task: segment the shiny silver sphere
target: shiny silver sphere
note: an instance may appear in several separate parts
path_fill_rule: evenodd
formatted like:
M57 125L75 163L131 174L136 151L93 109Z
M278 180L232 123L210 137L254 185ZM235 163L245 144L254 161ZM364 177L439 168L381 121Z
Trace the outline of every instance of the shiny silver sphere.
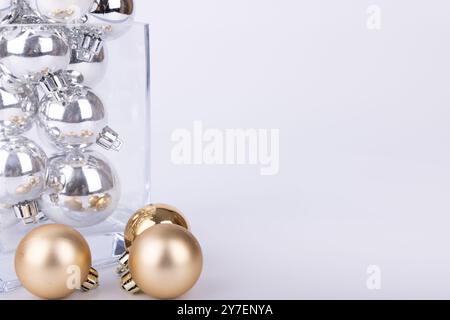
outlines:
M94 4L94 0L30 0L30 2L34 2L37 11L44 17L52 22L56 22L65 23L73 22L80 19L90 11Z
M98 136L107 125L107 118L106 111L102 102L98 96L89 89L85 87L78 86L69 89L62 100L57 100L51 95L45 97L41 100L38 113L39 123L39 132L48 139L55 145L60 148L68 150L73 149L81 149L86 148L96 143Z
M3 33L0 39L0 62L9 72L13 76L21 80L29 80L36 81L40 79L43 74L50 72L54 73L66 69L70 61L70 49L67 41L57 30L45 30L38 27L15 27Z
M9 228L17 224L21 220L17 219L11 206L7 205L0 204L0 230L4 230Z
M97 54L91 62L82 61L77 58L76 50L72 50L72 54L70 63L66 72L66 76L71 83L76 84L83 85L89 87L93 87L97 85L103 78L106 73L107 63L108 63L106 46L104 44L99 54Z
M88 19L88 23L106 25L107 29L106 35L108 39L117 39L128 31L134 19L135 5L133 0L96 0L93 9L89 15Z
M39 198L44 190L45 184L45 178L47 158L43 150L36 144L32 141L24 137L15 137L7 140L0 141L0 203L12 206L25 201L30 201Z
M117 208L121 192L120 184L116 172L104 157L97 153L89 151L87 152L73 152L66 154L56 156L50 159L47 177L47 183L48 189L42 197L40 201L40 208L47 217L55 222L79 228L92 226L100 223L106 220L114 211Z
M31 129L37 113L38 95L36 91L30 89L20 92L12 92L0 86L0 137L13 136L19 135Z

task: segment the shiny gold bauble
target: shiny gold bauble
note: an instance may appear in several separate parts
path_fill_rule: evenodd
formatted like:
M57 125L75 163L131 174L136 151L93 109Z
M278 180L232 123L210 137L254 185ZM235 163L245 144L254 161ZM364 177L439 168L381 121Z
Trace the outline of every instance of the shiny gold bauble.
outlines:
M200 277L203 265L203 259L201 247L195 237L185 228L175 225L159 224L143 232L140 236L136 238L130 250L129 267L129 271L133 280L141 291L150 296L161 299L171 299L181 296L193 287Z
M31 231L20 243L17 249L15 259L15 267L16 273L23 286L30 292L36 296L45 299L59 299L64 298L72 294L77 288L73 288L73 283L71 277L79 277L80 284L87 280L90 273L91 262L91 254L88 244L81 234L73 229L63 225L53 224L38 227Z
M153 205L149 205L139 210L132 216L127 225L124 234L126 248L130 248L134 240L141 234L148 229L159 224L175 224L189 230L189 226L187 221L179 210L171 206L164 204L157 204Z

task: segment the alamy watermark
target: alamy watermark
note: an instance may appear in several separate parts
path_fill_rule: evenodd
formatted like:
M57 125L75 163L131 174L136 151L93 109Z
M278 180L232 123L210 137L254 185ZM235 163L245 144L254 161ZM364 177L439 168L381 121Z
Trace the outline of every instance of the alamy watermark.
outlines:
M367 15L366 25L369 30L373 31L377 31L381 30L382 26L382 10L380 6L378 5L370 5L367 9L366 11Z
M79 266L75 265L72 265L67 268L66 272L67 274L67 278L66 285L69 290L78 290L80 289L82 285L81 274L81 270Z
M368 267L366 271L368 276L366 283L367 289L370 290L381 290L382 288L382 282L381 284L382 279L381 268L376 265L372 265Z
M248 165L259 166L261 175L266 176L271 176L279 174L280 156L280 129L228 129L206 128L202 121L194 121L192 130L183 128L177 129L172 133L171 140L174 144L171 154L172 162L176 165Z

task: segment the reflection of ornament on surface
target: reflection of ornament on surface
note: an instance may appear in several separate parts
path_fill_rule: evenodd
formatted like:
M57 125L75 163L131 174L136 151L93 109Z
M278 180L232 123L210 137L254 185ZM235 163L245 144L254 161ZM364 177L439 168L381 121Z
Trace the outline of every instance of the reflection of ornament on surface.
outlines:
M83 209L83 204L81 200L78 198L75 197L65 200L64 204L67 208L71 210L76 211L82 212L84 208ZM56 199L58 198L54 198L52 199Z
M94 209L97 211L103 211L107 209L110 205L112 200L112 197L108 194L104 194L99 196L94 196L89 199L90 208Z
M23 184L18 186L16 189L16 194L18 195L22 195L27 194L35 187L41 184L42 182L41 177L37 176L29 176L27 181Z

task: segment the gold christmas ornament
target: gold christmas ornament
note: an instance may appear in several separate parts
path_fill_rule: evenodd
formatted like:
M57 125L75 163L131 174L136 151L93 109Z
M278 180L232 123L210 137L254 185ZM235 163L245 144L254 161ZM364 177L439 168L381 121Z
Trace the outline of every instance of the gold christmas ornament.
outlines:
M17 249L15 259L15 267L16 273L23 286L30 292L36 296L45 299L62 299L72 294L76 290L90 291L98 286L98 274L96 270L91 267L92 261L90 249L87 242L79 232L67 226L56 224L51 224L38 227L31 231L20 243Z
M174 207L166 204L152 204L144 207L136 212L129 220L125 229L124 235L126 251L119 260L119 266L117 271L120 275L128 271L129 249L136 238L145 231L154 226L160 224L173 224L178 225L188 230L190 230L189 224L181 212L181 211Z
M194 236L185 228L175 224L158 224L146 230L135 239L132 246L129 250L129 256L125 256L127 260L127 269L122 277L122 286L127 292L136 293L141 291L150 296L161 299L171 299L181 296L192 288L200 277L203 265L203 260L202 251L200 245Z
M134 240L141 234L148 229L159 224L175 224L189 230L189 225L187 221L179 210L167 204L156 204L154 205L149 205L139 210L132 216L127 225L125 231L125 242L126 248L130 248Z

